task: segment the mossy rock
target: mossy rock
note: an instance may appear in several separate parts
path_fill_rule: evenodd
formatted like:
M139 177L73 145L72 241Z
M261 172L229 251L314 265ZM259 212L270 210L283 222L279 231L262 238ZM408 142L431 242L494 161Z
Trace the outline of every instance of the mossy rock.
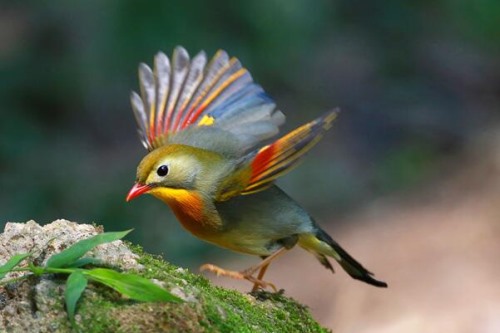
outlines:
M167 263L160 258L144 253L141 248L121 241L101 245L90 253L118 270L139 274L154 281L185 301L181 303L143 303L124 299L121 295L102 285L90 283L78 305L76 320L79 329L84 332L327 332L311 316L307 308L280 293L259 292L248 294L215 286L203 277ZM30 277L0 288L0 332L71 332L72 328L65 312L64 303L65 276L47 275L40 277ZM3 234L0 235L0 265L15 253L32 252L38 264L43 264L51 255L84 238L103 231L100 227L59 220L42 227L32 221L25 223L8 223ZM13 278L13 272L8 278Z

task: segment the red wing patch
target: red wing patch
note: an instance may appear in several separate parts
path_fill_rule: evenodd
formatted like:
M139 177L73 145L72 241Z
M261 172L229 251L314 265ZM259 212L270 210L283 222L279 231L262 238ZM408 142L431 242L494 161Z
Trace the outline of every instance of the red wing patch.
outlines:
M252 173L248 184L241 194L250 194L264 189L271 185L274 180L295 167L302 159L300 158L315 145L322 137L327 130L331 128L333 122L337 116L339 110L334 110L315 120L300 127L284 136L273 143L260 149L251 163L251 167Z

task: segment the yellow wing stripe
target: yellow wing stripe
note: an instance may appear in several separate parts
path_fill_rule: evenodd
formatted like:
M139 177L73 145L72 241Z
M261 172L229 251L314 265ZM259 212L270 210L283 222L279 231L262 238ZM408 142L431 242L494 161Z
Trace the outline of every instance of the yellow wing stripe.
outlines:
M196 118L205 108L209 104L205 101L200 107L199 105L200 101L202 101L210 90L216 85L221 77L236 63L237 63L237 59L233 57L227 64L220 69L212 80L210 85L204 88L204 89L200 94L195 101L191 106L189 111L186 117L183 122L183 127L188 125L196 119ZM196 110L194 114L193 112Z
M236 80L245 74L248 71L244 68L239 69L236 73L234 73L216 89L204 102L200 107L201 110L205 109L207 105L211 103L220 93L222 91L228 86Z
M221 67L209 86L205 87L205 88L202 93L198 96L196 100L191 107L191 111L197 108L199 103L218 81L223 74L236 63L237 59L233 57L230 60L225 66ZM222 51L218 51L216 55L217 58Z

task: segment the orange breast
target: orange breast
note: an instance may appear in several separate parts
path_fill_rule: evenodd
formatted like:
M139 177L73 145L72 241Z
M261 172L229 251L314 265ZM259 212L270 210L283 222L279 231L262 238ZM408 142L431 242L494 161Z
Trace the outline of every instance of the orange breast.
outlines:
M159 188L155 188L148 192L163 201L169 205L180 222L187 230L196 236L203 239L217 232L217 230L220 224L212 215L208 213L201 196L195 192L182 189Z

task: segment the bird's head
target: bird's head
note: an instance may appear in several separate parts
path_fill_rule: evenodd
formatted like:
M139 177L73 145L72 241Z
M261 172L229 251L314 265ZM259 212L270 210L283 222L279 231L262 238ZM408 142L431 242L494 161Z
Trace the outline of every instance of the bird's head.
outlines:
M163 200L168 202L177 198L175 197L184 193L193 191L202 192L207 190L213 182L214 175L213 171L219 169L223 162L222 157L215 153L194 147L177 144L172 144L155 149L143 158L137 169L137 175L136 182L128 194L126 200L129 201L145 193L151 194Z

